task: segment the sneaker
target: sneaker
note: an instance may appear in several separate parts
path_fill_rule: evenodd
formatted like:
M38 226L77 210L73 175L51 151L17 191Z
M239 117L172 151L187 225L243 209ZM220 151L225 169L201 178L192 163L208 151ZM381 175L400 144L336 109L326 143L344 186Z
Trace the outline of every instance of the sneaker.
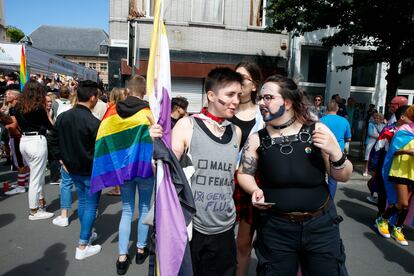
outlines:
M394 240L401 245L406 246L409 244L405 238L404 234L402 232L402 228L400 227L394 227L391 235Z
M54 216L54 214L50 212L47 212L39 210L36 213L32 214L29 215L29 220L39 220L46 219L50 218Z
M62 227L65 227L69 225L69 222L67 216L66 218L61 216L57 216L59 217L54 218L52 222L54 225Z
M99 245L87 245L83 250L76 248L75 260L82 260L97 254L101 251L101 246Z
M372 203L377 204L378 202L378 198L372 195L370 195L366 197L367 200Z
M27 192L26 191L26 189L24 187L18 186L12 190L5 192L4 194L9 196L12 195L23 193Z
M90 245L96 240L98 236L96 232L93 231L91 234L91 236L90 236L88 244Z
M385 219L381 218L383 217L378 217L376 220L376 227L380 235L384 237L385 238L390 238L389 225L389 220Z

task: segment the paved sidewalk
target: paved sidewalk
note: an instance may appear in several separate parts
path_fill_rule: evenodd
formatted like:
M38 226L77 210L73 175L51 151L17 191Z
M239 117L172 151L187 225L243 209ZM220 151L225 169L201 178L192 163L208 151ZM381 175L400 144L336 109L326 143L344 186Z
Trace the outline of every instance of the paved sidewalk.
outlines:
M118 225L121 213L121 203L119 197L102 195L96 227L99 236L96 242L102 245L102 253L82 261L75 261L74 256L80 228L76 212L70 216L71 223L68 227L62 228L52 225L52 219L37 221L28 221L28 210L27 193L7 197L0 191L0 255L0 275L14 276L27 275L43 275L96 276L116 275L115 262L117 257ZM379 236L373 229L373 222L376 212L375 207L365 199L368 194L366 186L366 179L360 173L355 172L350 182L339 184L336 198L338 213L344 216L344 221L340 227L346 249L348 270L350 275L373 275L377 276L396 275L401 276L414 274L414 232L407 231L407 237L410 244L406 247L399 246L392 240L387 240ZM46 184L45 189L46 199L50 205L48 210L58 214L59 206L59 186ZM139 266L134 261L126 275L147 275L148 261ZM15 173L10 173L0 164L0 190L5 179L16 178ZM254 274L256 262L253 254L249 276ZM135 241L137 227L133 226L131 236ZM73 192L74 198L73 211L77 209L76 193ZM131 241L131 254L133 256L134 245ZM135 214L133 225L137 223Z

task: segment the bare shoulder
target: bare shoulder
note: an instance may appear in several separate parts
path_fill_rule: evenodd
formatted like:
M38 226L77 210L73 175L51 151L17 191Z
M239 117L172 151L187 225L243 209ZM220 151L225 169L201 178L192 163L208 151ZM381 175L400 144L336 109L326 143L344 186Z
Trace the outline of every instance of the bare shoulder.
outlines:
M260 140L259 136L257 132L253 133L248 137L248 138L243 148L243 151L249 151L256 152L257 149L260 145Z
M257 147L260 143L260 139L259 134L258 132L256 132L252 133L249 137L249 139L250 143L255 144L257 144Z
M191 118L189 117L185 117L183 118L182 118L177 122L172 130L172 144L173 150L178 158L180 158L181 154L183 153L185 149L189 147L189 145L193 131L193 123Z
M174 131L176 129L180 132L184 132L188 130L192 130L193 126L193 123L191 118L187 116L188 117L184 117L178 120L174 127Z
M236 126L238 125L233 125L235 126L235 129L237 137L238 144L240 144L242 135L242 131L241 131L240 127Z

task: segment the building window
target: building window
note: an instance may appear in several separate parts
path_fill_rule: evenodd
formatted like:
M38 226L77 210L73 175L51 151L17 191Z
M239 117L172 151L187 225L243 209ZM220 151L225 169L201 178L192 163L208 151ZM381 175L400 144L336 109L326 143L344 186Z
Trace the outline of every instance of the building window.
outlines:
M101 63L100 66L100 71L103 72L107 72L107 64L105 63Z
M89 63L89 67L95 70L96 70L96 63Z
M99 48L99 54L102 55L108 55L108 51L109 49L108 45L100 45Z
M224 2L224 0L192 0L192 11L191 20L194 22L199 22L210 23L223 24Z
M315 83L325 83L326 81L327 68L328 50L321 47L309 46L303 45L301 49L301 62L300 71L303 77L302 81L306 82Z
M353 59L352 76L351 85L354 86L371 87L375 87L376 72L377 64L375 63L365 65L361 65L359 66L356 64L361 64L361 62L364 62L366 53L363 51L359 51L355 50L354 52Z
M410 90L414 89L414 59L407 59L401 63L401 79L399 87L401 89L410 89Z
M134 1L137 6L137 10L136 10L138 17L145 17L150 18L154 16L155 2L155 0L133 0L129 2L134 5Z
M249 24L250 26L261 27L268 27L272 25L272 23L270 19L266 17L266 10L267 4L272 0L249 0L250 4L250 9Z
M78 62L79 65L84 66L87 64L84 62Z

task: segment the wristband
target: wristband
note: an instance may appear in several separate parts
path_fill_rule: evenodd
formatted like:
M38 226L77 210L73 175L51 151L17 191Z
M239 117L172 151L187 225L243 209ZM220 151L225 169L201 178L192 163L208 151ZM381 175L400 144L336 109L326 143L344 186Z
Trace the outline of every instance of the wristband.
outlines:
M344 153L342 153L342 157L337 161L334 162L330 160L331 166L333 167L340 168L343 164L344 166L344 164L347 159L346 154Z
M340 170L346 167L347 163L344 162L342 165L338 166L334 166L331 164L332 169L336 170Z

